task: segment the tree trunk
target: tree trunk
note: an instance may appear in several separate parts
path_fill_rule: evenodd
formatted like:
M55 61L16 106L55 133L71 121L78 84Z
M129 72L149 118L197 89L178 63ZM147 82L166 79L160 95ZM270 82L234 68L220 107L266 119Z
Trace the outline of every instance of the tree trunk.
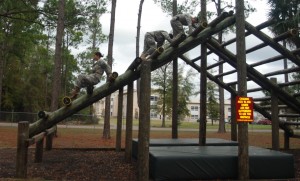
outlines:
M111 18L110 31L109 37L108 52L108 63L112 68L113 52L113 48L114 34L115 20L115 16L116 6L117 0L112 0ZM110 101L111 97L112 96L108 95L105 100L105 116L104 120L103 137L105 139L110 139Z
M142 12L144 0L141 0L140 2L138 15L137 30L136 45L136 57L138 57L140 53L139 52L139 46L140 48L139 44L140 38L140 34L141 22Z
M2 94L3 82L4 66L4 55L3 57L4 44L5 43L1 42L0 49L0 111L3 109L1 108L2 102Z
M139 43L140 39L140 35L141 21L142 11L144 0L141 0L140 2L138 15L137 30L136 45L136 57L139 57L140 53L139 52L139 47L140 47ZM140 106L140 79L139 79L136 81L137 85L137 98L138 106Z
M93 29L91 32L92 32L92 36L91 34L92 40L92 51L95 52L97 48L96 47L97 40L96 37L97 39L97 34L98 32ZM98 124L98 122L94 123L95 120L99 121L97 120L99 119L94 119L94 108L92 103L89 107L89 109L90 119L91 123L96 124ZM93 14L93 20L92 20L94 23L98 21L99 17L96 12L96 10Z
M55 111L58 107L58 102L61 89L61 82L62 62L62 43L64 31L64 14L65 4L65 0L59 0L58 13L57 30L56 37L55 54L55 58L54 62L55 66L53 74L54 79L53 80L52 92L51 107L51 111Z
M220 113L219 120L219 127L218 132L220 133L224 133L226 132L225 125L224 107L224 90L220 85L219 88L219 115ZM217 7L218 16L220 16L222 12L221 5L221 0L218 0L218 9ZM223 33L222 31L218 33L218 40L221 44L222 43ZM223 72L223 64L220 64L219 67L219 74L222 74ZM223 76L222 76L218 79L223 82ZM223 60L220 57L219 56L219 62Z

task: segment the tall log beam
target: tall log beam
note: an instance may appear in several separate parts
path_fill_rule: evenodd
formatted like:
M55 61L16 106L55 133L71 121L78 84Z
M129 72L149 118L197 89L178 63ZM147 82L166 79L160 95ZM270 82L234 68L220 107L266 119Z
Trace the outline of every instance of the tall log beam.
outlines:
M227 91L236 95L235 89L234 91L231 87L227 86L224 82L222 82L218 79L214 77L211 73L207 72L207 77L211 80L218 84L221 87L227 90ZM189 58L184 55L181 55L180 58L186 63L192 67L200 73L202 68L198 65L193 62Z
M217 78L221 77L235 73L236 73L236 70L230 70L232 71L228 71L214 76Z
M263 75L267 77L268 77L276 75L284 74L289 73L296 72L300 71L300 67L292 67L292 68L280 70L272 72L265 74Z
M300 84L300 80L297 80L293 81L281 83L277 84L281 87L290 86L292 85L296 85Z
M293 97L283 90L276 85L275 85L270 81L253 68L248 65L247 68L247 75L255 82L263 88L269 91L273 88L276 92L281 101L288 105L293 109L299 112L300 110L300 103L296 100ZM208 48L212 50L218 49L219 50L214 52L221 57L234 67L236 67L236 56L229 51L222 47L217 42L213 40L209 40L208 44ZM259 112L266 117L266 118L271 119L271 118L270 114L269 114L259 107L254 104L255 111L256 110L260 110L257 112ZM292 129L287 127L283 125L280 125L281 128L286 131L289 135L293 135L294 133Z
M63 120L88 106L109 95L124 86L140 77L140 68L137 68L137 70L128 70L117 78L113 84L107 83L95 89L92 95L83 95L73 101L71 105L67 107L63 107L51 113L48 118L46 122L41 119L37 120L36 122L30 125L30 137L41 132L46 129L49 128ZM214 34L234 24L235 22L235 16L231 16L224 19L224 20L214 27L208 27L202 31L195 37L189 37L184 40L178 47L169 47L159 56L155 59L151 60L151 69L152 71L166 64L175 58L181 55L194 48L205 41Z
M284 59L286 57L282 55L277 55L279 56L272 57L261 61L256 63L251 64L250 67L254 67L259 66L264 64L273 62ZM300 52L300 49L297 49L290 52L293 54L296 55Z
M262 40L263 42L267 44L274 49L283 55L287 58L289 59L298 66L300 66L300 59L298 58L294 55L288 50L284 47L278 43L276 42L264 33L260 31L259 31L253 26L250 23L246 22L245 25L246 29L258 38Z
M278 86L274 84L259 72L253 68L248 65L247 66L247 76L252 80L263 88L269 91L273 88L276 92L281 101L288 105L294 110L300 112L300 103L289 94ZM211 39L211 40L208 41L208 48L217 49L219 50L215 52L218 56L220 56L225 60L227 60L230 65L234 67L236 67L237 59L235 55L228 50L222 47L221 47L219 43Z
M292 29L288 31L277 36L273 38L273 41L276 42L280 41L293 36L296 36L298 31L296 29ZM262 44L259 44L246 50L246 53L250 53L257 50L267 46L269 45L265 43L260 43Z
M208 70L219 66L220 65L224 63L226 63L226 61L222 60L220 61L219 61L215 63L208 66L207 67ZM194 62L194 61L193 60L193 62Z
M298 72L300 69L300 67L292 67L292 68L280 70L263 74L265 77L268 77L276 75L285 74L294 72ZM237 84L238 81L232 81L234 82L229 82L226 84L231 85ZM215 76L216 78L221 76L221 74ZM231 71L230 71L231 73L233 72ZM249 79L246 80L249 81Z
M260 30L265 28L276 23L276 20L274 19L270 19L272 20L269 20L260 24L257 26L256 27L257 30ZM224 47L236 42L236 38L234 38L232 39L227 41L222 44L222 47ZM248 32L245 33L245 37L246 37L252 34L252 33L248 31Z
M131 63L127 69L128 70L132 70L132 71L136 69L140 64L142 61L143 60L139 57L136 57L132 63Z
M249 89L248 88L247 93L260 91L264 90L260 87L256 88Z
M278 117L286 117L299 118L300 116L300 114L279 114ZM298 121L297 124L300 124Z
M273 37L273 41L277 42L285 39L289 37L297 35L297 30L293 29L291 30L290 30L277 36L274 39ZM266 43L262 43L246 50L246 54L250 53L257 50L267 46L267 44ZM227 75L232 74L236 72L236 70L232 70L232 71L225 72L221 74L215 76L220 77ZM227 62L225 61L221 61L219 62L218 62L209 66L208 69L214 68L215 67L221 64ZM278 60L280 60L279 58Z
M233 98L235 96L237 96L237 92L231 87L226 84L213 76L213 75L208 72L207 73L207 77L211 80L213 81L221 87L225 89L232 94ZM185 62L196 70L200 73L201 69L201 67L190 60L185 55L181 55L180 58ZM269 119L271 119L271 115L264 109L260 106L254 103L253 105L255 110L261 114L265 117ZM291 133L293 132L293 130L289 128L287 128L282 124L281 123L280 128ZM236 141L237 139L237 134L236 133L233 137ZM234 131L236 131L236 124L235 127Z
M280 109L285 109L289 107L285 105L284 105L278 105L279 110ZM265 106L261 106L261 108L266 109L270 109L271 107L271 105L263 105ZM277 115L280 117L281 117L282 114ZM299 115L299 117L300 117L300 116Z
M207 27L207 22L201 22L199 26L189 35L194 37L196 36L198 36L196 35Z
M256 27L257 30L260 30L265 28L277 22L276 21L275 19L274 19L270 19L272 20L269 20L260 24L257 26ZM222 46L224 47L236 42L236 38L232 38L234 39L231 39L223 43ZM200 56L195 58L190 61L195 62L201 59L201 54ZM245 35L246 36L252 35L251 34L250 32L246 32ZM214 53L210 51L206 53L208 54L206 55L212 54L210 53ZM230 10L230 14L232 13Z
M209 26L214 27L215 26L224 19L229 16L229 13L227 12L222 12L220 16L219 16L209 23Z

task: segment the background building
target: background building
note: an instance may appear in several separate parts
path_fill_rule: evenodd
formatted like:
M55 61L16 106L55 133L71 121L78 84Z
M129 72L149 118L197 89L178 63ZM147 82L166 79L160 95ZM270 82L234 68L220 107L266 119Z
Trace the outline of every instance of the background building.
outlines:
M196 122L200 117L200 99L195 97L196 98L191 98L190 102L187 104L188 108L190 111L190 116L186 117L184 121ZM118 91L117 91L112 94L111 95L111 108L110 113L112 117L117 117L118 109ZM105 103L105 99L101 99L101 100L94 104L94 108L96 116L97 115L104 116ZM134 90L133 95L133 118L137 119L139 115L139 109L137 101L137 90ZM231 113L230 100L225 100L225 107L224 109L225 121L229 120L231 116ZM124 118L126 117L127 97L127 92L125 89L123 96L123 104L122 114ZM158 101L159 97L157 94L153 93L150 98L150 104L152 108L155 108L155 104L156 106ZM154 110L156 109L151 109L150 116L151 120L158 120L162 119L162 115L158 113Z

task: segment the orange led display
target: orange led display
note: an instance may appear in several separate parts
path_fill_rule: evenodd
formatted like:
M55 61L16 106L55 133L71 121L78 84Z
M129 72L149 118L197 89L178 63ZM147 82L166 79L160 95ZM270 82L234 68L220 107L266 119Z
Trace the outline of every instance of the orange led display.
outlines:
M236 99L236 114L237 122L252 122L253 120L253 101L252 97L241 97L237 96Z

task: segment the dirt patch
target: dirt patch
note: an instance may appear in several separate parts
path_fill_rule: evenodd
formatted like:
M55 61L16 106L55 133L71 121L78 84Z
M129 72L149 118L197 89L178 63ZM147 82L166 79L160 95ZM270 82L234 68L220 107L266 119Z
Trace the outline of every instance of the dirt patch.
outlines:
M34 149L30 149L28 156L28 179L55 180L88 180L86 181L95 180L121 180L135 180L136 176L135 162L130 163L126 163L123 152L106 151L91 149L54 149L50 151L44 151L43 163L34 163ZM0 159L0 177L5 178L15 178L15 161L16 149L0 149L0 154L5 156Z

